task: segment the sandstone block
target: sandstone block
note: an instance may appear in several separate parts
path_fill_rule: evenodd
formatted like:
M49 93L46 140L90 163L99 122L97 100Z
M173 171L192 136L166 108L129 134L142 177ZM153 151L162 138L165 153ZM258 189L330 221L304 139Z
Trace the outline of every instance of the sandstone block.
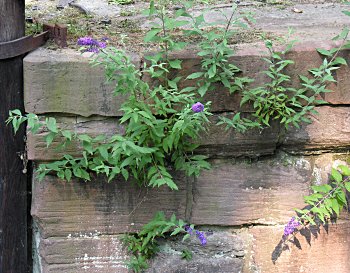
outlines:
M34 179L33 186L33 196L31 212L34 219L38 224L40 229L42 238L55 237L66 237L70 235L74 237L87 234L93 234L97 233L105 235L132 232L140 229L140 227L152 219L157 211L164 211L169 217L174 212L180 219L185 219L186 198L186 178L179 174L174 177L179 187L179 191L172 191L166 187L151 189L140 188L129 181L126 182L122 179L117 179L109 183L102 177L90 182L74 181L69 183L64 182L53 176L46 176L42 182L39 182Z
M245 243L240 236L235 235L228 231L216 231L206 232L203 230L207 239L207 244L204 246L200 245L199 241L193 234L189 240L185 241L170 239L165 241L160 241L160 252L152 261L150 267L146 272L149 273L173 273L180 272L203 273L211 273L216 272L221 273L238 272L242 272L244 261L243 259L245 251ZM183 249L189 249L193 254L193 258L189 261L180 258Z
M296 273L305 272L310 273L329 272L346 273L350 271L350 245L349 241L350 235L350 225L349 220L343 221L336 224L330 224L325 230L322 226L319 231L313 229L311 233L305 231L304 236L297 234L299 249L296 245L290 244L282 250L282 245L280 245L281 236L283 235L283 226L277 227L253 227L249 229L249 233L253 236L252 244L252 249L247 253L249 263L244 273L259 272L279 273L281 272ZM313 234L317 235L316 238Z
M310 184L312 177L312 168L309 160L301 157L286 157L282 156L278 158L268 159L264 159L254 162L239 162L235 163L226 161L214 164L212 170L203 172L195 181L192 188L193 196L193 200L191 212L191 222L195 224L204 225L218 225L225 226L251 224L268 224L281 222L285 222L294 214L293 209L296 208L304 207L303 196L308 194Z
M327 151L347 151L350 146L350 108L346 107L339 107L322 106L315 108L320 114L311 116L312 124L303 124L300 129L296 128L290 128L283 139L281 148L289 152L298 153L319 153Z
M45 49L39 49L27 55L24 59L24 93L25 107L26 111L38 114L49 113L66 113L84 116L98 115L109 116L119 116L122 114L119 108L126 98L121 96L116 97L112 94L113 90L113 84L107 84L105 78L103 67L91 67L88 57L77 52L69 50L59 51L52 51ZM139 58L135 55L133 59L138 68Z

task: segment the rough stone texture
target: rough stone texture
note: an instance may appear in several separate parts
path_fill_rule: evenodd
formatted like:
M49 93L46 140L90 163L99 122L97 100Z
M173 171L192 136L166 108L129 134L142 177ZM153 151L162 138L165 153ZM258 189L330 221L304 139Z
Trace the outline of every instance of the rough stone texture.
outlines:
M258 162L239 162L235 164L228 162L214 165L212 170L203 172L201 176L196 179L193 185L193 200L191 216L191 222L195 224L206 225L219 225L223 226L240 225L251 223L261 223L266 224L280 222L286 222L289 218L294 208L303 206L303 195L308 194L308 189L312 174L311 164L307 159L300 157L293 158L280 156L282 157L278 159L259 160Z
M292 128L286 132L286 134L282 141L282 145L281 148L289 152L298 153L319 153L327 151L347 151L350 147L350 108L346 107L337 107L324 106L315 108L320 114L311 116L312 124L303 124L300 129Z
M203 273L214 273L242 272L244 262L243 258L245 254L245 247L243 240L238 236L226 231L213 231L211 232L206 232L207 243L205 246L201 246L197 238L193 235L188 241L182 242L179 240L168 240L165 242L161 242L160 252L152 262L151 264L151 268L146 271L148 273L176 273L180 272ZM188 261L181 259L181 251L184 249L189 249L193 254L192 260Z
M92 68L88 63L87 55L83 55L69 50L62 51L52 51L45 49L40 49L31 53L24 59L25 101L26 111L38 114L49 113L59 113L76 114L84 116L98 115L109 116L119 116L123 113L119 110L126 97L116 97L112 96L113 86L106 84L103 69L96 67ZM267 80L267 76L259 72L268 65L260 58L266 54L266 50L262 44L241 46L237 48L237 55L230 59L244 72L244 76L255 78L253 86L261 84ZM287 72L292 76L293 86L299 86L298 74L307 75L310 68L317 67L322 60L314 47L328 48L333 44L328 42L309 42L299 44L289 56L296 62ZM214 112L233 111L241 110L247 112L251 111L250 105L239 106L240 98L238 94L231 95L218 84L216 90L207 93L203 100L212 102L211 110ZM350 103L350 96L347 90L350 85L350 81L347 75L349 68L343 66L337 73L338 84L330 86L334 92L325 95L324 99L332 104L345 104ZM185 76L200 70L200 58L192 51L183 51L172 56L183 60L183 69L173 76ZM180 87L195 85L195 80L181 82ZM140 63L140 58L133 54L134 62L137 68ZM349 60L349 53L343 51L342 56Z
M244 133L240 133L233 129L226 130L224 125L219 126L215 125L219 120L219 115L214 115L211 119L212 124L209 129L208 133L202 133L200 142L200 146L196 151L196 152L209 155L209 156L214 158L233 157L238 157L242 156L249 157L257 157L265 155L271 155L275 152L279 136L280 128L276 122L272 123L271 127L260 130L259 129L249 130ZM221 114L231 119L233 114Z
M107 0L92 1L90 0L79 0L74 3L74 4L79 6L90 14L92 14L103 17L113 17L119 15L120 11L120 7L117 5L110 5Z
M306 237L297 234L301 249L289 243L289 250L285 250L281 252L281 245L279 245L283 231L283 226L277 227L253 227L249 229L249 233L253 236L252 240L253 244L252 248L247 254L247 262L245 266L245 273L261 272L276 273L284 272L293 273L298 273L302 272L309 273L325 273L329 272L346 273L350 272L350 223L348 219L347 221L341 221L334 225L329 225L327 230L321 227L319 235L314 229L312 234L317 234L317 238L310 234L305 232ZM311 238L310 243L304 238ZM275 259L275 264L271 261Z
M226 131L223 126L217 126L213 125L219 120L216 115L211 118L212 124L209 129L208 133L204 133L199 142L201 146L196 152L208 155L212 157L237 156L250 156L255 157L265 155L274 154L278 140L279 129L276 123L270 128L262 130L253 130L243 134L238 133L231 129ZM87 134L92 136L96 136L102 134L107 136L111 136L117 132L122 134L124 130L115 118L94 117L89 119L77 117L57 117L57 123L60 128L68 129L79 134ZM54 140L51 147L47 149L44 137L48 132L42 131L35 135L28 134L28 157L30 160L43 161L48 161L60 159L66 153L76 156L81 156L81 148L77 143L73 143L64 149L53 148L62 143L62 138L58 137Z
M102 235L136 231L143 225L151 220L156 212L162 210L168 215L174 213L180 218L185 219L186 195L186 180L182 175L177 175L175 179L179 187L179 191L172 191L165 187L157 189L144 189L134 185L130 182L125 182L122 178L108 183L102 177L90 182L83 182L73 181L69 183L64 182L53 176L47 176L41 183L34 179L33 186L33 199L31 213L34 219L38 224L42 238L55 237L66 237L70 234L74 237L98 233Z
M119 236L108 236L96 234L81 237L55 238L41 239L37 242L40 256L44 258L35 267L38 272L49 273L87 273L125 273L129 272L126 267L125 263L127 256L123 248L123 246Z
M37 114L48 113L60 113L77 114L83 116L99 115L110 116L116 116L121 115L120 108L125 98L113 96L113 84L106 84L103 68L99 67L92 67L89 63L88 53L82 55L78 52L66 49L63 51L55 51L44 49L39 49L27 55L24 59L24 80L25 108L27 112L32 112ZM136 55L132 55L134 62L138 67L139 59Z
M72 117L56 117L57 123L60 128L71 131L78 134L89 134L92 138L102 134L109 137L116 133L123 134L124 130L123 126L119 124L116 118L96 117L92 118ZM48 161L61 159L64 154L70 154L73 156L81 156L82 149L77 142L73 142L64 148L58 148L56 147L62 143L63 138L59 136L56 137L48 150L44 136L48 134L44 129L34 135L29 133L27 137L28 143L28 160L44 161Z

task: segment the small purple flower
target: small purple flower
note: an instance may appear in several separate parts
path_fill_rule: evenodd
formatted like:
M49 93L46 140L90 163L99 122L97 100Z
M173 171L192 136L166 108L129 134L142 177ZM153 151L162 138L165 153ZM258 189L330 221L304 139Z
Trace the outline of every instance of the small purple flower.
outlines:
M193 112L198 113L203 111L204 109L204 105L202 103L198 102L194 104L193 103L192 108L191 106Z
M206 245L207 241L205 237L204 232L203 232L196 230L196 235L197 237L200 241L202 246Z
M294 218L296 217L292 217L288 223L286 225L284 229L284 236L288 236L294 232L297 227L301 225L301 223Z
M99 48L106 48L107 44L106 42L99 42L98 45Z
M184 228L188 234L192 235L194 234L194 230L197 237L200 241L202 246L206 245L207 244L207 240L206 240L204 232L199 231L192 228L188 225L184 226Z
M193 229L188 225L187 224L184 228L187 233L191 235L192 235L193 231Z

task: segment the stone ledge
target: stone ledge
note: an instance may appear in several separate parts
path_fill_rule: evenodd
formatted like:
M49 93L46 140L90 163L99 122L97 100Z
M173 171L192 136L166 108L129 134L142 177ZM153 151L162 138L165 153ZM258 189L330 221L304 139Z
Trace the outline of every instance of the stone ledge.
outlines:
M57 51L50 51L46 49L39 49L26 56L24 62L25 107L27 112L32 112L37 114L54 113L61 113L85 116L97 115L110 116L121 116L120 107L126 97L116 97L112 96L113 86L105 84L104 71L99 67L91 67L87 57L71 50ZM314 48L330 48L334 43L323 41L325 42L305 42L297 45L289 55L296 63L288 69L295 87L299 82L297 74L307 74L307 70L320 65L323 60ZM266 50L261 48L261 44L248 44L237 47L237 55L230 59L241 68L245 76L250 76L256 78L255 86L268 80L267 76L261 73L262 68L266 68L266 64L261 58ZM334 92L325 95L325 100L331 104L350 104L350 94L349 90L350 82L348 75L350 70L345 66L336 72L337 84L330 87ZM209 92L202 100L207 101L212 101L212 111L216 112L241 110L239 106L239 96L229 94L218 84L216 92ZM183 60L183 69L176 72L176 75L185 77L193 72L200 71L200 58L192 51L182 51L173 54L173 57ZM136 55L131 56L137 68L140 64L142 58ZM187 81L180 84L180 88L196 83L193 81ZM341 55L349 61L349 51L343 51ZM242 110L246 111L250 107L246 107Z
M263 155L270 155L274 153L278 139L279 129L276 123L272 127L262 130L253 130L245 134L241 134L232 129L226 131L223 126L210 126L208 133L203 133L199 142L201 146L195 152L205 154L215 158L224 157L250 156L255 157ZM60 128L68 129L80 134L87 134L93 137L102 134L108 136L118 133L123 133L124 127L118 123L118 119L114 118L97 117L88 119L86 118L62 117L57 117L57 123ZM81 156L82 148L76 143L72 143L64 149L54 149L62 142L62 138L58 137L54 140L52 145L48 150L44 137L48 132L42 131L35 135L28 134L28 156L29 160L42 161L60 160L65 153L69 153L73 156ZM211 119L212 123L216 123L219 119L215 114Z
M81 236L98 233L103 235L124 233L137 231L142 226L150 221L154 216L157 211L162 210L169 216L174 212L180 219L185 219L186 199L186 178L178 173L174 178L179 187L179 191L172 191L168 188L164 187L153 189L140 188L129 181L126 182L122 179L117 179L109 183L102 177L89 182L84 182L75 180L69 183L63 181L53 176L46 176L42 182L38 182L34 177L33 186L33 197L31 211L32 216L39 226L42 238L54 237Z
M282 149L291 153L300 154L311 153L309 154L336 151L348 151L350 147L350 107L339 107L321 106L315 108L320 114L311 116L312 124L302 124L300 129L292 128L286 132L284 137L281 140L281 149Z
M130 272L125 264L127 256L123 247L120 236L107 236L98 234L96 235L88 236L81 238L58 238L38 239L38 256L35 258L39 260L36 265L36 269L43 273L87 273L126 273Z

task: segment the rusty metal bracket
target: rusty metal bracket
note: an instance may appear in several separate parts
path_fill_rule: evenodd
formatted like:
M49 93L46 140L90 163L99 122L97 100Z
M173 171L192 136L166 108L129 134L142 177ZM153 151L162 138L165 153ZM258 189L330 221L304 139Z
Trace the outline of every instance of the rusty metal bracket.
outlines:
M67 27L62 25L56 24L57 25L44 24L43 27L44 32L34 36L33 35L27 36L14 40L0 43L0 59L6 59L16 57L22 55L35 49L45 44L48 39L53 39L58 46L62 48L67 46Z

